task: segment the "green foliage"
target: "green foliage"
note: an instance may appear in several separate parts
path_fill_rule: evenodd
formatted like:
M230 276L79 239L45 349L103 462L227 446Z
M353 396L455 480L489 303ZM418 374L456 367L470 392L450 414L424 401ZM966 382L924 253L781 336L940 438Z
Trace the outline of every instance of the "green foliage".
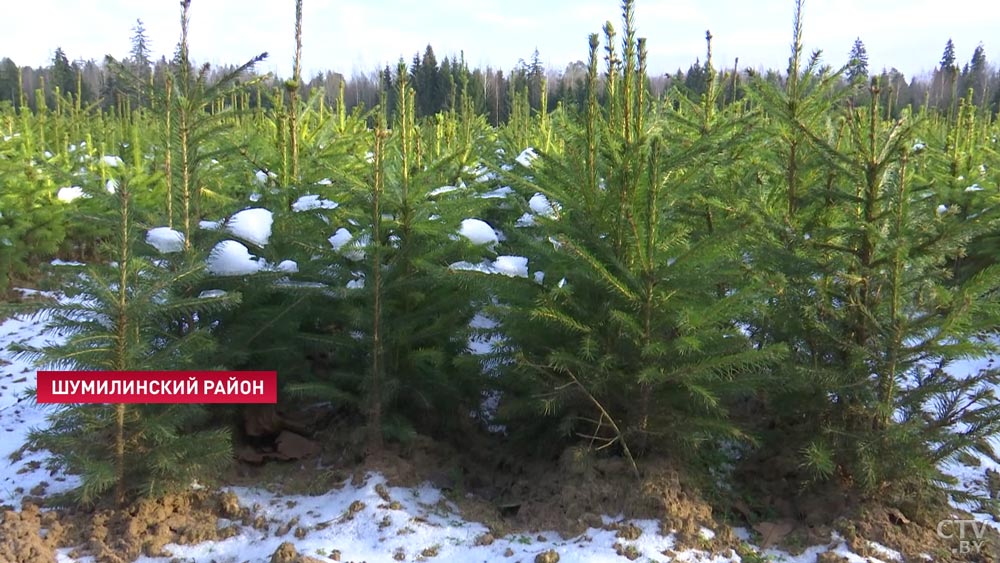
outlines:
M987 337L998 324L996 275L987 268L964 280L954 279L955 262L965 255L968 243L997 229L993 212L982 210L971 220L953 207L952 192L923 175L936 164L935 149L916 145L916 120L906 113L896 121L881 120L877 85L872 87L872 103L859 109L834 103L832 75L817 67L815 55L803 73L795 73L783 90L758 80L752 94L773 117L771 135L782 142L773 155L769 201L786 203L766 210L774 218L762 222L753 262L771 290L764 294L767 305L753 325L757 342L784 342L793 354L777 374L781 384L763 392L780 423L768 439L779 449L794 447L802 453L802 465L815 477L842 476L868 493L902 483L927 485L940 480L939 463L974 448L995 432L996 399L985 389L997 379L996 371L950 377L940 370L959 359L984 357L996 352L996 345ZM789 68L798 69L796 49Z
M201 368L213 344L207 319L239 300L237 295L197 298L180 296L177 291L204 275L204 264L193 255L158 263L141 254L144 244L140 242L130 203L133 193L149 185L141 175L119 176L115 197L93 193L108 203L114 202L116 220L107 251L116 262L90 265L64 289L69 300L35 305L36 314L49 316L52 327L69 333L65 342L20 352L54 369L132 371ZM55 465L81 475L82 483L72 494L79 503L93 504L112 491L118 504L135 495L154 495L189 486L192 479L211 479L232 459L228 432L203 428L209 413L202 405L89 405L69 404L58 407L50 417L50 426L30 432L30 446L50 450Z
M295 386L291 390L341 401L354 397L374 428L373 435L407 435L412 427L429 434L457 433L468 412L477 408L482 385L478 367L459 360L465 353L474 300L468 284L448 269L449 264L481 254L454 234L463 218L474 217L483 201L468 197L467 189L439 190L440 186L459 183L465 146L438 158L421 153L421 128L416 124L413 92L408 85L402 65L397 74L399 107L391 135L383 122L375 127L370 162L353 175L340 170L337 179L339 208L322 214L331 221L307 252L322 252L323 260L304 260L300 280L322 280L335 298L318 305L324 317L339 319L328 339L336 372L320 380ZM336 249L326 239L332 227L347 229L352 239ZM304 219L319 227L314 213L303 213Z
M253 276L215 277L205 281L199 289L239 290L243 297L241 305L217 317L219 323L215 333L221 344L216 360L234 368L255 369L260 366L281 366L279 382L283 391L296 396L318 397L352 408L358 406L357 390L346 383L354 379L338 370L329 372L331 349L344 350L342 356L352 365L363 360L346 352L346 345L355 342L344 330L343 316L348 312L339 295L350 276L341 282L344 273L330 269L330 263L316 259L329 251L330 224L346 224L344 203L354 178L364 174L367 166L362 156L367 148L366 113L343 114L325 107L319 95L300 105L297 117L301 176L294 181L289 151L288 108L282 104L282 92L276 92L273 108L241 121L235 129L245 144L241 149L242 162L226 167L210 167L228 174L221 186L227 197L219 203L224 215L243 209L252 198L252 206L272 210L274 222L269 243L262 247L251 241L240 241L271 265L290 259L298 265L296 273L266 272ZM224 239L239 239L230 233L211 230L197 230L192 243L197 247L209 247ZM309 195L333 203L335 207L297 211L292 204ZM337 280L338 290L330 289L330 276Z
M31 274L38 266L41 260L55 254L61 245L66 234L65 211L61 202L55 200L54 182L35 160L30 141L18 135L0 139L0 295L4 294L14 278Z
M151 68L140 23L128 62L106 62L116 73L103 106L84 106L72 65L57 51L59 91L40 83L37 112L0 108L0 289L59 252L95 262L70 288L79 299L47 309L61 325L78 330L64 345L39 351L43 359L85 369L180 367L186 365L280 370L282 401L328 400L368 425L371 448L421 432L459 441L474 420L504 423L510 436L549 454L557 444L584 444L635 459L665 453L687 460L732 441L796 455L787 469L795 486L827 480L871 494L893 487L948 489L941 465L971 452L994 457L989 440L1000 431L995 369L960 374L962 362L997 353L999 126L984 109L990 87L982 48L960 75L951 41L922 102L896 71L870 77L860 39L841 70L825 66L819 53L803 54L802 2L797 5L788 69L784 73L719 72L714 66L709 33L706 57L664 83L647 75L645 40L637 37L633 0L623 2L623 27L591 36L588 62L571 65L574 87L548 86L538 53L509 74L470 72L463 58L437 60L432 48L380 76L378 92L366 91L329 75L323 84L252 75L253 61L225 72L192 65L185 40L189 2L182 2L182 39L174 61ZM209 429L201 406L63 408L32 441L53 451L59 463L85 475L79 498L91 502L118 485L131 493L163 491L229 459L225 436ZM269 243L242 242L270 266L293 260L296 267L226 278L204 275L205 251L234 233L198 228L198 221L229 217L250 205L274 212ZM184 233L185 251L155 263L139 254L138 225L176 227ZM503 234L495 245L476 246L457 234L464 219L483 219ZM528 278L483 274L498 256L523 256L531 267ZM80 185L89 196L65 205L54 194L62 186ZM471 334L497 342L486 356L467 353ZM541 156L528 167L511 161L528 146ZM303 211L295 204L308 196L337 204ZM693 468L714 467L721 457L702 454ZM3 62L0 77L9 86L18 68ZM118 181L119 206L108 206L110 180ZM196 298L208 289L225 289L227 298Z
M536 227L520 229L511 239L528 246L551 282L538 286L526 282L502 297L513 305L504 324L517 360L512 377L527 384L503 399L514 412L530 406L518 406L518 400L543 398L535 412L563 420L550 426L604 447L617 443L630 456L628 443L642 451L667 448L690 452L721 439L748 439L727 417L727 401L754 388L753 381L781 356L780 346L754 348L735 324L735 315L751 306L753 292L745 291L739 256L740 232L722 228L710 217L726 205L704 186L714 181L694 164L704 159L735 160L734 143L743 124L735 114L714 118L708 109L698 124L686 111L662 116L663 107L650 102L645 87L645 41L636 39L632 19L633 2L625 2L622 58L610 47L607 85L610 109L602 110L591 100L582 127L563 132L569 137L564 155L545 154L530 167L531 178L517 182L525 196L537 191L554 203L551 213L535 216ZM589 88L596 88L597 43L592 41ZM716 91L711 84L703 109L714 107Z

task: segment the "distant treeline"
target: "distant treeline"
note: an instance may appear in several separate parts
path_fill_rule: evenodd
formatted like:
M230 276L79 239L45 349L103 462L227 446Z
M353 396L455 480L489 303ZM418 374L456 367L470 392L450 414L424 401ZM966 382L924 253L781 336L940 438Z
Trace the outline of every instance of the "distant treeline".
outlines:
M409 64L409 83L415 88L417 116L428 116L455 108L466 91L476 111L494 125L506 123L519 95L536 111L544 104L550 112L560 106L582 106L586 101L585 82L588 69L583 61L572 62L564 70L545 69L536 50L528 61L522 60L510 71L490 67L470 69L462 55L437 59L431 44L421 53L415 53ZM11 58L0 58L0 102L37 111L42 99L52 108L57 92L84 106L95 104L106 110L144 107L150 102L142 93L124 89L120 76L121 67L161 89L169 68L177 63L178 57L150 60L144 28L140 20L133 29L132 50L116 71L108 61L71 61L61 47L56 49L51 65L44 67L18 66ZM953 42L948 40L941 59L930 76L908 78L895 68L871 74L864 45L858 38L848 55L850 61L841 76L843 87L858 87L862 97L871 95L871 90L862 86L877 77L883 107L896 114L907 105L915 109L930 107L946 112L954 111L963 98L994 115L1000 110L1000 71L987 61L984 48L979 44L969 61L959 67ZM306 99L320 91L328 105L336 104L343 87L344 102L349 110L359 106L371 109L385 94L391 115L396 103L395 66L349 76L333 71L318 73L302 84L300 92ZM760 73L771 83L784 83L788 71L740 68L738 59L727 68L712 68L699 60L672 74L650 75L648 88L655 97L676 86L695 101L705 93L711 72L725 88L720 106L744 99L744 85L749 74ZM287 81L275 75L247 75L247 80L264 78L250 87L249 106L271 108L287 90ZM200 67L209 83L237 68L232 65L214 67Z

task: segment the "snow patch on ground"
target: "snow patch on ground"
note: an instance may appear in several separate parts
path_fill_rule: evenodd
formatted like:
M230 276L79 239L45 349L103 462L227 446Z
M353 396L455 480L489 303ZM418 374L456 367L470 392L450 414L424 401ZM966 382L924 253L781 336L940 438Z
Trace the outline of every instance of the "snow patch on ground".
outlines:
M29 361L16 357L10 346L18 344L37 347L62 341L64 337L48 327L49 319L45 316L31 317L17 316L0 322L0 505L7 504L19 507L22 498L45 482L44 494L57 494L66 492L79 485L79 478L59 473L52 473L45 467L50 457L47 451L21 452L16 454L25 443L29 430L46 426L47 407L37 404L25 394L28 389L34 387L36 382L36 371ZM23 291L31 294L54 297L59 295L32 291Z
M490 333L498 327L498 323L482 313L477 313L469 323L469 327L475 331L473 335L469 337L468 348L473 355L485 355L491 353L496 346L503 342L503 338L495 333L491 335Z
M260 505L260 513L268 522L268 530L245 529L230 539L194 545L166 545L173 558L199 563L218 562L266 562L282 542L291 541L300 554L328 562L336 549L342 561L392 562L397 560L478 561L489 562L512 561L534 561L538 554L554 549L560 555L560 563L617 563L623 560L615 551L615 544L633 546L642 556L644 561L666 562L676 560L662 552L676 548L674 535L659 535L659 523L652 520L633 521L643 532L637 540L625 540L615 537L617 531L591 528L585 535L564 539L552 532L507 535L496 539L489 545L478 545L476 540L489 531L483 524L465 521L454 506L436 489L428 485L411 488L389 487L381 475L369 473L363 485L353 486L348 479L340 489L316 496L278 496L260 489L230 488L245 506ZM739 561L738 557L712 556L696 549L679 552L680 561L724 563ZM277 537L276 530L296 518L301 540L291 532ZM170 558L142 557L139 563L169 563ZM386 501L379 492L392 499Z

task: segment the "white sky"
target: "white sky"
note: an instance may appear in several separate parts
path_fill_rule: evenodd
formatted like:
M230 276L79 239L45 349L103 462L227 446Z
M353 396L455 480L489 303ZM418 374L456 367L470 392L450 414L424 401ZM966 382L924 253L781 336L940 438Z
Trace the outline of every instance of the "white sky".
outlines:
M586 59L588 33L597 32L609 18L621 32L619 0L304 0L304 69L307 79L319 70L365 73L404 57L407 62L430 42L439 60L463 50L470 66L490 65L508 70L520 59L529 59L536 46L545 66L562 70L568 62ZM954 38L959 65L968 61L977 44L983 42L988 60L1000 60L1000 2L971 0L805 0L806 50L824 49L824 61L836 67L846 62L854 39L860 36L867 46L872 72L894 66L909 76L931 70L940 59L946 40ZM102 59L106 53L120 58L129 54L131 30L137 17L144 21L154 54L170 56L179 36L179 2L175 0L0 0L0 15L6 24L0 38L0 57L11 57L18 65L47 65L58 46L72 59ZM786 68L794 0L637 0L638 35L648 38L650 70L670 73L681 67L685 70L698 57L705 58L704 30L713 31L715 66L730 66L738 55L742 66ZM293 52L294 0L192 0L190 37L192 58L200 62L239 63L264 50L271 54L260 70L290 75Z

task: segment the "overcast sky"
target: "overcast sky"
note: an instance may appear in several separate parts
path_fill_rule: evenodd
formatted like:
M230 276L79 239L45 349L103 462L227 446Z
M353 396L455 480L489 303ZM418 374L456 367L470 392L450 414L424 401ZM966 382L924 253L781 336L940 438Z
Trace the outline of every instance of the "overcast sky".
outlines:
M568 62L586 59L588 33L597 32L609 18L620 32L619 0L304 0L303 62L306 78L325 68L345 73L367 72L403 57L408 61L430 42L439 60L463 50L470 66L490 65L508 70L538 49L545 67L563 69ZM894 66L909 76L931 70L939 60L948 37L954 38L959 65L967 62L978 43L984 44L988 61L1000 60L1000 2L971 0L805 0L806 50L823 49L824 61L836 67L846 62L853 40L859 36L867 46L872 71ZM0 39L0 57L11 57L18 65L47 65L58 46L72 59L102 59L106 53L122 58L129 53L131 30L137 18L143 19L154 54L170 56L179 36L179 2L175 0L1 0L0 14L5 23ZM704 32L713 32L715 66L730 66L738 55L741 67L786 68L794 0L637 0L638 35L648 38L650 70L670 73L705 55ZM290 76L293 56L294 0L192 0L190 29L191 57L200 62L239 63L264 50L271 55L260 69Z

